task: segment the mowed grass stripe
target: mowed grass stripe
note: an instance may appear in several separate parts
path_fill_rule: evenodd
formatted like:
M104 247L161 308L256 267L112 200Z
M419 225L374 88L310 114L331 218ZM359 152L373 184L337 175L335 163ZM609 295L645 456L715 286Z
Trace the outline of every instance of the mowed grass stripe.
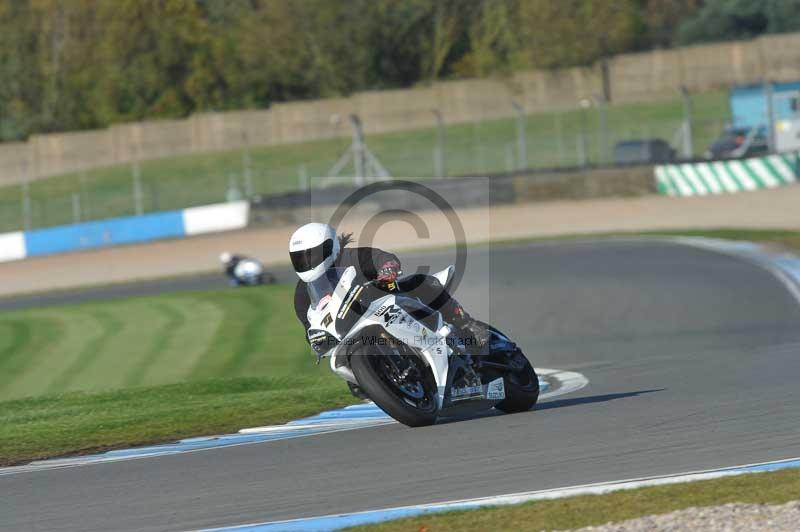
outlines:
M140 361L148 356L152 343L161 332L168 319L162 313L153 311L153 300L134 299L124 302L116 302L105 307L111 313L124 325L104 346L104 353L88 368L82 378L84 382L96 383L90 386L84 385L79 389L99 390L126 387L125 382L129 373L133 371Z
M239 291L233 297L232 292L220 293L212 302L223 309L224 319L209 348L197 362L190 377L194 379L210 378L221 375L232 376L240 375L247 359L256 356L264 356L272 350L275 343L270 341L265 325L267 314L268 300L263 297L263 292L270 289L280 294L281 298L285 303L277 306L275 311L291 316L293 309L290 302L290 290L285 285L267 288L253 288ZM264 374L270 376L281 373L280 368L274 366Z
M163 303L154 303L147 306L162 318L162 323L158 329L153 331L148 343L148 350L134 365L126 374L123 381L123 387L136 386L142 384L147 373L155 363L159 357L164 354L173 334L185 323L186 317L183 313L177 310L170 305Z
M52 342L42 348L37 355L35 361L11 375L4 386L0 388L0 398L7 399L36 396L46 393L50 385L72 365L91 341L102 334L102 326L85 308L77 307L70 311L62 309L47 309L40 311L32 310L7 314L9 318L29 320L40 319L48 319L57 323L58 337Z
M226 289L175 295L170 294L7 313L0 320L0 332L6 340L0 343L0 400L77 390L94 391L173 383L191 380L245 376L284 377L299 368L311 369L312 365L302 329L294 318L291 286L272 286L245 290Z
M172 309L185 317L179 326L174 328L158 356L153 359L143 381L139 383L149 385L174 383L188 380L198 362L208 351L224 320L225 309L213 303L214 296L207 297L199 296L195 297L165 298L159 300L159 304Z
M101 327L101 332L88 341L75 359L66 370L58 374L47 388L47 393L58 393L71 389L72 385L78 380L83 372L94 362L103 355L105 346L115 337L123 327L123 322L110 312L103 310L95 310L90 313ZM76 386L77 390L82 386Z
M46 318L17 318L0 321L0 391L21 373L36 364L37 360L48 348L59 340L63 333L57 320Z
M233 355L227 362L225 373L232 376L245 376L246 374L243 370L247 364L248 360L257 356L263 356L267 354L268 341L266 324L267 318L273 311L267 301L257 299L254 295L248 294L245 300L250 304L253 311L242 331L236 350ZM291 313L294 309L285 309Z

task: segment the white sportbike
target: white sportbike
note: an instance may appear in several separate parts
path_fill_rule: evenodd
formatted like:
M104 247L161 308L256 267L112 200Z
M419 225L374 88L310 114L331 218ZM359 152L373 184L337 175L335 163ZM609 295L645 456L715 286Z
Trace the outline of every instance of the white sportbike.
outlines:
M329 357L331 369L339 376L358 387L385 412L398 421L409 426L433 425L439 417L494 408L506 412L528 411L535 405L539 394L538 378L532 366L520 349L504 334L492 327L489 344L481 349L444 320L440 313L428 307L417 298L378 289L373 282L355 283L356 269L350 267L332 269L308 286L311 303L307 315L310 323L309 338L320 359ZM452 280L454 268L450 267L434 275L446 289Z

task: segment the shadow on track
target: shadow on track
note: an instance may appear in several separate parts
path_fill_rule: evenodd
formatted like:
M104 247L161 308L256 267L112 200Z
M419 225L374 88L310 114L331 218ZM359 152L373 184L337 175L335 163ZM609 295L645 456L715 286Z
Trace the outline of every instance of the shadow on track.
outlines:
M513 415L519 415L537 412L543 410L586 404L599 403L634 397L645 394L653 393L665 390L665 388L619 393L589 396L577 398L555 400L537 404L533 409L527 412L521 412L514 414L508 414L492 409L483 413L461 414L456 413L438 420L436 425L444 425L452 423L458 423L471 421L475 421L486 418Z
M537 404L534 408L534 411L566 407L584 404L598 403L633 397L665 390L664 388L658 389L642 390L638 391L590 396L575 398L555 400Z

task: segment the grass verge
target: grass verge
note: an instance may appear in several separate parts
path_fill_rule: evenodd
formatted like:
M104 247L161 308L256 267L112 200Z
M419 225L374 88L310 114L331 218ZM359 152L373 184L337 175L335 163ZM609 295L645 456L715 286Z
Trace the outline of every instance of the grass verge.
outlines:
M346 529L351 531L376 532L461 532L495 530L563 530L622 521L648 515L667 513L695 506L708 506L732 503L782 504L800 498L800 471L795 469L777 472L749 474L727 478L615 492L610 494L582 496L546 501L540 501L511 506L452 512L409 518L379 524Z
M314 376L303 377L222 379L93 393L79 392L0 402L0 466L14 465L32 460L168 441L186 437L234 432L243 427L282 423L329 409L352 404L356 401L342 383L334 379Z
M292 312L293 287L277 285L243 290L226 289L160 295L11 312L0 315L0 464L6 465L43 457L162 441L188 436L227 432L251 425L278 423L354 402L345 385L324 366L317 367Z
M316 367L304 340L302 327L293 316L293 286L273 285L244 290L223 289L165 294L24 310L0 314L0 400L17 399L79 391L88 392L224 378L253 377L277 378L305 374Z

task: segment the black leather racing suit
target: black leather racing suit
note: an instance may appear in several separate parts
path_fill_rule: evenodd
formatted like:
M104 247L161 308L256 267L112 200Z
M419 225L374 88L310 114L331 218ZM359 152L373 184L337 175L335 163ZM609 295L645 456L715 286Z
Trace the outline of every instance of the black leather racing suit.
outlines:
M436 310L441 311L446 321L452 321L454 313L463 312L458 304L443 287L435 277L422 274L417 274L404 277L398 281L398 290L406 295L419 298L423 303ZM333 266L344 268L354 266L357 272L356 283L360 283L375 280L381 267L388 262L395 261L400 264L399 260L396 255L377 248L367 247L359 247L353 248L343 247ZM298 319L307 331L310 326L307 316L310 300L306 283L301 280L297 284L294 297L295 311Z

